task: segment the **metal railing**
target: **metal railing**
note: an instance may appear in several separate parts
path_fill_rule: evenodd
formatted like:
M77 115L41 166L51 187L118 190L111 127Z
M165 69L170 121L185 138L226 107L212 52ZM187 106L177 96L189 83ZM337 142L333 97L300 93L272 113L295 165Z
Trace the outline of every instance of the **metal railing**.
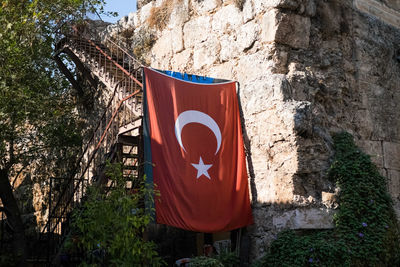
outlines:
M48 236L48 259L57 251L57 247L62 241L69 215L76 206L80 205L85 195L87 186L99 178L104 167L106 160L111 158L115 152L115 143L121 128L129 124L136 118L141 115L141 100L142 88L140 63L124 49L111 40L107 42L108 46L99 43L96 39L88 39L86 35L70 34L64 34L56 46L58 50L68 49L92 71L109 88L113 86L113 90L108 103L87 144L78 160L72 177L61 182L55 179L50 180L48 220L41 231L41 236ZM61 185L59 192L52 192L55 181Z

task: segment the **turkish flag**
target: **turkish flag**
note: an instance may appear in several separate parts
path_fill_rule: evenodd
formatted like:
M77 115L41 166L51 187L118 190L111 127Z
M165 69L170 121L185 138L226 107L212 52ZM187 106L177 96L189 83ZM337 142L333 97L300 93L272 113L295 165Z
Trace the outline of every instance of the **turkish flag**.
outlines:
M145 87L145 113L150 139L152 170L153 180L161 196L155 200L156 221L161 224L165 224L188 230L209 233L223 231L228 231L248 225L253 222L250 204L244 148L235 82L204 84L189 82L174 78L157 71L144 67Z

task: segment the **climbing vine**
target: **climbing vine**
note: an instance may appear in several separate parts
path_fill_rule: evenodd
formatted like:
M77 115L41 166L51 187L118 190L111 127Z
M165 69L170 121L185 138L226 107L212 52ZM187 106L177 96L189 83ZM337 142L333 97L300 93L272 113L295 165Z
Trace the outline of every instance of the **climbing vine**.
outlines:
M259 266L400 266L400 231L392 205L391 199L386 189L386 179L380 174L368 155L364 153L354 144L353 137L347 133L341 133L334 136L335 157L328 174L330 179L334 181L341 190L338 197L339 205L338 211L334 216L335 228L331 230L321 231L302 232L286 231L279 234L277 238L270 246L267 254L254 265Z

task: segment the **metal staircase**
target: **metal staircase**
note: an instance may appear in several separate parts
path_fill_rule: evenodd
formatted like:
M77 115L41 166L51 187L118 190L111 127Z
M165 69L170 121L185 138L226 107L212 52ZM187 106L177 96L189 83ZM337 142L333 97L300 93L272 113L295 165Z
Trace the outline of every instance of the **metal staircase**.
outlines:
M46 255L42 255L41 259L49 264L53 261L68 231L69 218L72 210L79 206L84 199L87 186L94 183L105 186L110 186L104 171L106 161L119 162L123 164L123 174L127 179L127 189L134 189L136 182L142 175L141 165L143 161L142 152L142 130L141 126L142 114L142 81L141 64L125 49L112 40L108 38L102 40L88 33L77 31L75 27L70 27L70 31L64 32L55 46L54 58L61 70L78 92L82 93L82 89L62 59L62 54L68 56L90 84L96 87L99 80L108 91L109 101L93 132L92 136L84 148L70 177L66 178L51 178L49 186L48 220L41 232L39 241L42 245L46 243Z

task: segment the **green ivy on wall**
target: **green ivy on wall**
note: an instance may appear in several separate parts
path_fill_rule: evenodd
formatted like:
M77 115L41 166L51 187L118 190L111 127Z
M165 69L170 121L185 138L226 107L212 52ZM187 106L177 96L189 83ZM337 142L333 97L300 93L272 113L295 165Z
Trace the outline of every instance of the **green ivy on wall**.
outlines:
M276 240L272 242L267 254L254 265L259 266L400 266L400 231L392 205L391 199L387 191L386 179L380 175L376 167L371 161L370 157L361 151L355 144L351 135L347 133L341 133L334 136L335 157L328 174L341 190L338 197L339 205L338 210L334 217L335 226L334 230L303 232L285 231L279 234Z

